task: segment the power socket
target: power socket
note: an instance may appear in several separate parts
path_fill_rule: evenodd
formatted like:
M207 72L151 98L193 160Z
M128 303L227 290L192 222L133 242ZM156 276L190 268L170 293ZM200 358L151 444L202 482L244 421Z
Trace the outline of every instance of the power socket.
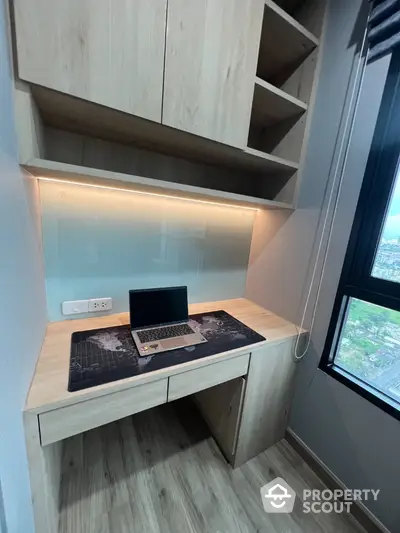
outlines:
M88 312L102 312L107 311L112 309L112 298L108 297L107 298L103 298L91 299L88 300Z

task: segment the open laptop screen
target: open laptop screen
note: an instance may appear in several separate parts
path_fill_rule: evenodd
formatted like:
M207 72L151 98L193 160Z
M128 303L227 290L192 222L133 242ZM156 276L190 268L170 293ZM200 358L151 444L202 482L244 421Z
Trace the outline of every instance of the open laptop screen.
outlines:
M188 310L187 287L182 286L180 287L161 288L137 290L131 290L129 294L130 298L130 316L131 328L135 329L160 325L177 322L182 322L188 320Z

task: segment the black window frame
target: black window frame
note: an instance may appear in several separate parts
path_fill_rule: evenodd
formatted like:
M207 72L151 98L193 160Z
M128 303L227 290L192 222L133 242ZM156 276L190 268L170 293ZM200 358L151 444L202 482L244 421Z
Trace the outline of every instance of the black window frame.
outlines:
M365 398L378 407L400 420L400 404L361 379L345 371L334 364L340 338L346 319L350 299L354 298L400 312L400 283L372 277L372 270L383 226L390 203L392 193L400 166L400 50L393 53L390 63L372 143L349 240L322 356L320 361L319 368Z

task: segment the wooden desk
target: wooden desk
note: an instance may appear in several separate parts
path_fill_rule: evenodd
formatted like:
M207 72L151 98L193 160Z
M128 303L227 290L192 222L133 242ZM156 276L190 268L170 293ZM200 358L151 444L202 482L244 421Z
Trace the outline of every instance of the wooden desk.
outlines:
M245 299L231 300L190 305L190 314L223 309L268 339L257 344L84 390L71 393L67 391L71 335L75 331L93 329L129 323L129 315L125 313L96 318L58 322L49 324L28 395L24 415L24 419L36 529L38 533L53 533L57 531L62 443L63 439L181 397L196 394L197 403L227 459L236 467L275 443L283 437L286 428L292 395L295 366L293 359L293 346L299 331L296 326Z

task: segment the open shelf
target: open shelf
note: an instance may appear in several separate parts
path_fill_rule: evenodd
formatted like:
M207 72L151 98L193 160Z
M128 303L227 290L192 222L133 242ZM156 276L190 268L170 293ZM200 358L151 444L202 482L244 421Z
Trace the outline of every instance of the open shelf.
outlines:
M262 27L262 31L257 72L258 77L275 85L274 78L280 78L284 72L286 78L289 77L312 52L319 44L319 39L271 0L265 0L265 6Z
M323 0L274 0L276 5L277 5L306 29L314 35L318 37L321 35L325 3Z
M301 159L307 120L307 113L315 85L315 77L319 40L308 28L320 30L323 18L324 0L265 0L260 47L248 139L248 146L252 154L266 154L298 163ZM290 179L284 191L293 190L298 176L296 172ZM290 14L285 10L290 10Z
M275 160L279 162L281 161L285 161L285 160L279 157L270 154L260 150L254 148L250 146L248 146L245 152L253 157L256 157L261 159L265 159L271 161L271 160ZM287 164L291 163L290 164L293 171L298 170L299 166L297 163L294 163L287 161Z
M306 111L308 106L300 100L290 95L259 78L256 78L253 102L251 122L256 125L264 127L270 126L278 122L288 119L298 117Z
M278 209L294 209L291 204L238 194L179 183L169 182L156 179L87 167L43 159L34 159L23 165L28 172L37 177L51 178L55 180L104 187L118 188L135 192L152 194L230 205L234 205L244 207ZM249 150L249 154L263 159L266 154L258 154L253 150Z
M256 79L248 141L248 151L254 156L263 157L287 157L291 160L299 161L303 142L305 123L305 115L308 105L257 77Z
M32 91L39 109L41 117L45 125L121 143L188 160L262 175L264 179L268 177L288 179L299 168L296 163L285 158L258 154L219 143L131 115L120 112L40 87L34 86Z
M247 147L243 153L247 156L257 160L262 164L261 162L264 161L264 165L268 167L269 169L277 171L281 171L285 169L292 174L299 169L299 164L297 163L269 153L267 153L252 149L251 147Z
M269 126L265 126L256 122L252 121L250 125L248 141L248 146L252 154L265 154L272 155L276 157L289 156L295 160L300 161L302 147L304 139L304 135L306 120L306 115L300 115L302 116L292 117Z

